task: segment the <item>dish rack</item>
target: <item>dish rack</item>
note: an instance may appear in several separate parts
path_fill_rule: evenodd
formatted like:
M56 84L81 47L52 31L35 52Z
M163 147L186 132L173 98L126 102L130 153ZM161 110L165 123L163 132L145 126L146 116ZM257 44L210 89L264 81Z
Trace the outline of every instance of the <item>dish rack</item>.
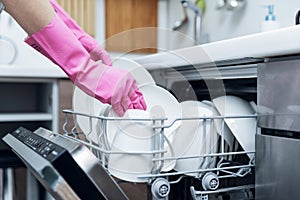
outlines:
M151 186L152 199L167 199L171 189L171 185L179 183L189 173L198 174L193 177L201 182L201 187L196 189L193 185L190 188L190 193L193 200L208 200L210 194L222 193L241 190L245 191L249 191L254 188L254 183L227 187L222 187L219 181L231 178L242 178L254 173L255 161L254 157L243 163L231 162L232 156L255 154L255 151L234 150L228 151L224 140L223 133L218 137L219 148L218 152L210 153L204 155L169 157L164 156L167 152L165 146L171 146L171 143L165 135L165 129L172 127L177 121L200 120L205 124L214 120L222 120L225 125L224 119L239 119L256 118L256 114L244 116L218 116L202 117L180 118L175 119L171 124L165 124L166 118L140 119L130 119L118 117L95 116L85 113L80 113L68 109L62 110L65 115L65 122L63 126L64 136L70 139L80 143L88 147L99 160L103 167L110 173L108 169L109 155L116 154L138 154L151 155L153 165L149 173L138 176L138 178L145 179L147 183ZM153 151L132 151L128 152L124 151L117 151L109 149L105 135L107 135L105 126L108 121L121 121L123 120L152 121L152 129L155 136L153 139ZM204 160L210 158L215 160L215 164L208 167L190 171L177 171L173 170L165 172L161 171L164 163L172 160L177 162L179 160L194 159L199 158ZM89 123L89 133L83 133L79 127L77 119L80 116L88 119ZM89 139L89 135L92 131L94 126L92 122L96 119L99 126L98 143Z

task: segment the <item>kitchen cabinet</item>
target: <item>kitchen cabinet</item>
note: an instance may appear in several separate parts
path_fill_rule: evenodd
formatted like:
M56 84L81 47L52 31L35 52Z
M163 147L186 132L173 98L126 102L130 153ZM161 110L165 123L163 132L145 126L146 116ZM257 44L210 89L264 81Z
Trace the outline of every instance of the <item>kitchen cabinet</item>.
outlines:
M95 36L95 4L96 4L95 0L57 0L57 1L64 9L78 24L81 27L89 34L92 36Z
M95 38L96 26L99 26L99 23L106 23L100 28L106 30L102 32L105 34L105 46L108 51L119 52L153 53L157 52L157 41L158 39L156 27L158 26L158 0L150 0L146 1L140 0L113 0L105 1L100 5L106 8L102 10L106 13L100 16L106 19L102 21L100 19L96 19L96 12L98 4L96 4L96 0L56 0L64 9L78 24L81 27L89 34ZM136 28L146 28L144 30Z
M17 128L21 126L34 130L41 126L52 130L56 132L58 131L58 126L59 90L58 85L59 79L55 78L10 77L0 76L0 90L1 94L0 103L0 136L1 138L9 132L13 131ZM18 158L2 140L0 140L0 153L1 157L0 162L0 168L5 168L5 175L14 173L16 184L12 187L15 187L17 198L21 200L21 196L26 197L26 190L24 189L26 185L26 172L23 164ZM15 168L14 172L6 168ZM28 186L28 191L35 188ZM30 195L29 191L27 195Z
M72 109L72 104L73 90L74 84L68 79L34 78L0 78L0 90L1 94L0 103L0 122L1 138L8 132L14 131L17 127L22 126L26 127L31 130L34 130L41 126L54 131L55 132L63 133L63 125L66 117L62 111L64 109ZM0 140L0 151L7 148Z
M57 132L58 130L58 109L59 105L58 94L58 79L38 78L0 78L0 90L1 94L0 103L0 122L1 138L8 132L12 131L18 127L23 126L33 130L41 126L45 127ZM5 148L1 141L0 149Z
M157 27L158 21L158 0L149 0L145 1L141 0L109 0L105 2L105 29L106 45L106 49L110 51L121 52L128 52L151 53L155 53L157 45L157 29L147 29L150 27ZM144 30L136 28L147 28Z

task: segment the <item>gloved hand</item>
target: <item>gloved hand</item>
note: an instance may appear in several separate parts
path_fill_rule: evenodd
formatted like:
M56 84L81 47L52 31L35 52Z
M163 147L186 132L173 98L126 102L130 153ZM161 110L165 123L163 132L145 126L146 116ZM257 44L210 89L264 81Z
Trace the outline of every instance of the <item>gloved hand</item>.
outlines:
M53 8L54 8L58 15L75 35L80 42L86 50L90 53L91 57L94 61L98 61L101 60L103 64L107 65L112 66L112 62L110 56L107 51L104 50L97 42L94 38L89 35L80 27L77 24L68 14L56 1L57 0L50 0L50 2Z
M53 20L45 27L41 30L26 39L26 43L27 43L50 59L55 63L62 68L72 81L72 82L89 95L94 97L102 102L111 104L113 108L121 117L127 109L146 109L146 105L142 94L138 89L135 81L128 71L114 68L92 60L89 54L83 47L72 32L60 18L57 14L56 14Z
M138 90L135 79L131 75L128 71L123 70L112 67L107 66L100 63L91 62L90 58L86 58L81 64L80 70L77 75L75 84L84 91L91 95L95 95L95 98L99 100L104 103L110 103L115 112L122 116L127 109L146 109L146 105L141 92ZM95 74L99 74L100 76L95 76ZM100 68L99 65L103 65ZM96 91L95 93L92 91Z

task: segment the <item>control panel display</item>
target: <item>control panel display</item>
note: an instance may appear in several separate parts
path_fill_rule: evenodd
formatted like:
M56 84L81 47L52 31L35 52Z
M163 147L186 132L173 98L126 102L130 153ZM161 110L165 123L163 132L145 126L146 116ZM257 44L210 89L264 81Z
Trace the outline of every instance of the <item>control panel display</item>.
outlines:
M42 156L46 159L50 161L52 161L55 159L66 150L56 144L51 142L52 141L47 140L40 136L22 127L20 127L12 133L17 139L28 146L40 155ZM57 137L54 134L53 137Z

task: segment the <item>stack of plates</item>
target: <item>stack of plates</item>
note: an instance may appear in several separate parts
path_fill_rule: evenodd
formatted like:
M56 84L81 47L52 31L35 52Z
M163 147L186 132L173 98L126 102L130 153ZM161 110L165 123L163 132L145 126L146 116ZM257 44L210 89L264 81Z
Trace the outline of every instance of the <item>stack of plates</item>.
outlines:
M184 118L196 119L195 120L183 120L181 125L173 142L174 154L178 159L176 163L175 170L176 170L190 176L197 177L200 175L196 170L216 168L216 157L205 157L204 155L219 153L220 142L219 138L223 139L226 146L225 152L232 152L236 151L234 142L236 141L240 144L244 151L255 151L256 118L251 117L256 113L255 108L255 104L252 102L248 102L239 97L233 96L222 96L210 101L187 101L181 102L182 112ZM234 118L224 118L210 119L219 116L234 116ZM247 154L250 160L254 158L254 154ZM197 117L209 118L205 120L196 120ZM235 117L241 116L241 118L235 118ZM245 116L249 116L249 118L245 118Z
M257 128L257 122L256 118L226 118L225 121L227 125L238 142L245 151L249 151L254 152L255 150L255 136ZM249 102L239 97L235 96L222 96L212 100L221 115L226 116L253 116L256 112L256 107L254 102ZM247 154L251 160L254 158L254 154Z
M215 165L216 158L208 157L196 157L199 156L217 152L218 144L218 135L216 130L214 127L213 120L209 119L203 119L206 117L210 117L215 116L211 106L205 103L197 101L185 101L181 103L182 111L183 118L195 118L204 117L200 121L199 119L191 120L183 120L182 123L172 144L175 152L175 157L181 157L181 159L178 159L176 163L175 170L183 172L186 172L187 175L193 176L197 176L197 173L192 173L190 172L202 168L209 168Z

